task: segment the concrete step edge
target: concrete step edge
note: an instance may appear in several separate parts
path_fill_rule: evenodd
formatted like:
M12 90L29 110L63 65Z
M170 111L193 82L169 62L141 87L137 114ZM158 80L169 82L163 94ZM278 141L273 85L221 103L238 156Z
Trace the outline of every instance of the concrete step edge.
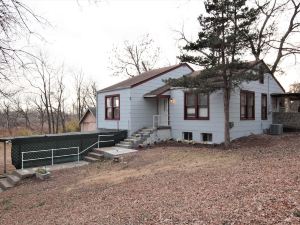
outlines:
M85 155L84 160L90 162L95 162L100 160L93 157L86 156Z
M89 156L93 158L95 158L100 159L104 157L104 154L95 152L89 152L88 155Z
M133 147L131 145L127 145L117 144L116 146L124 148L128 148L129 149Z
M14 185L18 184L21 180L21 178L15 175L7 175L7 181L12 184Z
M3 179L1 180L0 181L0 187L1 189L6 190L13 187L14 185L7 181L7 179Z
M20 169L19 170L15 170L12 174L20 178L21 179L32 177L36 174L35 173L33 170L29 170L25 169L24 170Z

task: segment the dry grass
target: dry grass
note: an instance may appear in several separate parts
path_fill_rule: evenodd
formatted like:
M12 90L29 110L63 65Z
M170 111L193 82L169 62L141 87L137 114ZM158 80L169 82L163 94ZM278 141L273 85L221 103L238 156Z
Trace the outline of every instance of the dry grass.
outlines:
M0 194L0 224L7 224L177 224L300 224L298 213L300 209L300 177L299 173L300 163L300 134L291 134L280 137L265 136L254 136L235 142L230 150L225 151L218 148L212 148L188 146L169 146L163 145L125 157L121 163L103 162L82 167L54 172L50 180L43 182L33 179L24 181L23 184L9 191Z

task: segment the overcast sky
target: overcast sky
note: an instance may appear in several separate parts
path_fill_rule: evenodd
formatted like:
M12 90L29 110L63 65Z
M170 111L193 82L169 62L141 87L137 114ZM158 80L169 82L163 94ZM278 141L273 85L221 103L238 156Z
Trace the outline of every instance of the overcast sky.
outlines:
M199 27L197 23L197 18L203 10L203 0L104 0L96 4L87 1L65 0L26 0L27 4L38 14L46 18L51 24L51 26L38 27L37 31L44 37L46 41L32 39L30 43L44 50L51 59L55 60L57 63L64 62L68 68L82 69L85 74L97 82L100 89L124 79L124 77L112 77L109 68L109 62L110 52L114 45L120 45L125 39L134 40L148 32L161 49L162 56L162 60L161 64L167 63L174 64L179 62L176 58L179 54L177 39L178 35L173 30L181 30L183 24L188 36L192 37L196 35ZM287 89L289 85L295 81L300 81L299 66L295 66L294 61L285 62L283 69L287 70L287 75L278 77L282 84Z

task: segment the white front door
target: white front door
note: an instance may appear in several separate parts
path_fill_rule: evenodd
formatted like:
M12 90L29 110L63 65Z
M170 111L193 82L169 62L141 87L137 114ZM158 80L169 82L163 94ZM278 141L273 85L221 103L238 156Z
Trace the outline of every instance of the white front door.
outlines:
M168 126L169 124L169 109L168 98L159 98L158 101L158 113L160 117L159 125L162 126Z

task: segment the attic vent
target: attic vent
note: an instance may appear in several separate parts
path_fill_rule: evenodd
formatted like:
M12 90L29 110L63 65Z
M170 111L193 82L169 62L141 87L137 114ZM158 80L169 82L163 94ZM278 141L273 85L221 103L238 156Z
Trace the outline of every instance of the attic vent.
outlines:
M271 124L270 127L270 134L275 135L279 135L283 133L283 125L281 124Z

